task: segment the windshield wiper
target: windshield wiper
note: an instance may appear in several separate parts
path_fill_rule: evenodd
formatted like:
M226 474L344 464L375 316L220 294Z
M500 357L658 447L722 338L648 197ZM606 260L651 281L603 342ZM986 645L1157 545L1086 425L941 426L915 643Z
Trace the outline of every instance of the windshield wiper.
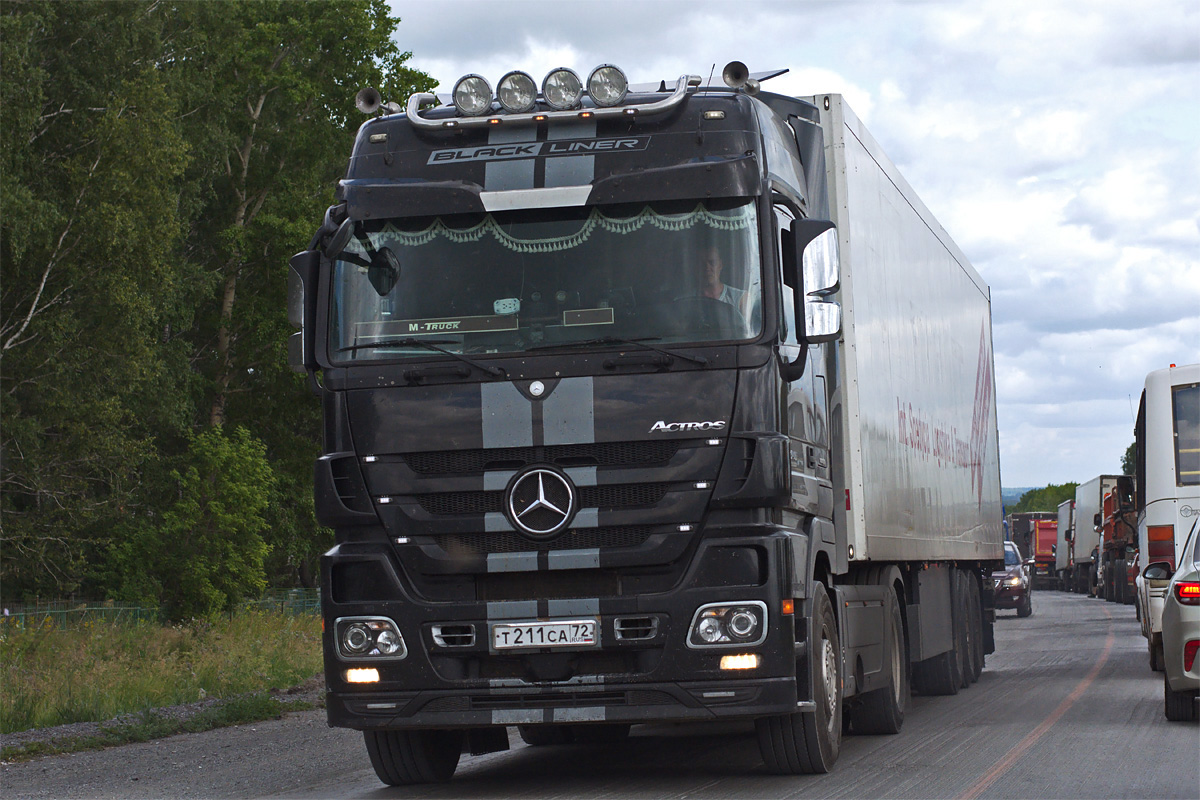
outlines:
M526 349L530 351L541 350L564 347L576 347L606 345L628 345L659 353L671 358L679 358L705 367L709 360L701 356L694 356L653 346L644 342L651 341L659 341L662 337L642 337L631 339L609 336L570 342L538 345Z
M454 341L445 339L424 339L413 337L398 337L383 339L367 344L352 345L340 348L335 352L345 352L376 348L411 347L418 347L450 356L480 370L493 377L507 377L506 371L502 368L481 363L469 357L438 346L442 344L458 344ZM424 373L419 367L406 371L405 376L409 380L424 377Z

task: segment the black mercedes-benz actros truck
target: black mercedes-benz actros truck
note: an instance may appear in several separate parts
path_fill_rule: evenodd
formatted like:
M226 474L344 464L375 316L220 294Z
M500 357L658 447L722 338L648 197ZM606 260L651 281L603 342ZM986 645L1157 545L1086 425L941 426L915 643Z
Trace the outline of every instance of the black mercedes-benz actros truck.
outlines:
M462 754L506 749L512 728L530 745L617 740L641 722L753 719L765 764L780 773L826 772L835 764L843 732L899 732L911 690L951 694L975 680L992 645L992 571L1003 559L989 293L982 280L837 94L790 98L759 90L762 79L734 61L716 88L695 77L631 88L620 69L604 64L583 80L570 69L554 70L538 87L525 72L509 72L495 88L477 74L460 79L447 106L428 93L410 97L405 111L364 89L358 105L373 117L361 127L338 196L308 249L291 259L291 364L306 373L324 408L324 448L315 468L316 514L337 536L320 570L329 724L362 730L376 774L391 785L448 779Z

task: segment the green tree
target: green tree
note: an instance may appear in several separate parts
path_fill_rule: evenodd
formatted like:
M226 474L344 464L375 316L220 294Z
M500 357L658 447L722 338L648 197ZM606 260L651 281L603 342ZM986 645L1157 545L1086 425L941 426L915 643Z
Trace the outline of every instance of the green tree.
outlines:
M143 505L142 485L159 472L157 438L184 433L191 410L179 397L180 375L188 375L188 347L163 335L165 330L190 327L190 294L202 278L173 256L184 234L176 203L178 181L187 163L187 147L179 132L175 106L156 65L158 31L137 3L6 3L0 15L5 67L0 73L0 159L0 263L4 268L0 299L0 531L0 575L5 596L62 595L94 587L95 567L117 521Z
M1125 451L1121 459L1121 475L1134 475L1136 471L1136 442L1132 442Z
M175 497L162 515L133 521L123 526L124 535L114 551L121 583L120 594L129 601L162 605L172 620L202 617L229 610L240 600L258 597L266 586L264 566L269 548L262 536L268 527L267 512L274 503L275 477L266 457L266 448L240 426L230 435L219 425L192 437L183 469L171 475L175 486Z
M1054 512L1062 502L1074 498L1078 483L1066 483L1060 485L1050 484L1043 488L1030 490L1024 493L1013 508L1008 509L1009 513L1036 512Z

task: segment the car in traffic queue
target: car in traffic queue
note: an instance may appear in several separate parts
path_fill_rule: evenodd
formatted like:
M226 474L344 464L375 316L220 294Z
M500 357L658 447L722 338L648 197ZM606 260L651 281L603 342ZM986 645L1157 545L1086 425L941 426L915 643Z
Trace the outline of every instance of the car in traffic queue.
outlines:
M1027 563L1022 558L1017 546L1009 540L1005 545L1004 570L994 571L992 576L994 585L995 609L1016 609L1018 617L1029 617L1032 613L1032 583Z
M1162 648L1164 672L1164 712L1167 719L1173 721L1196 721L1200 716L1197 704L1200 700L1200 564L1200 526L1193 525L1183 549L1179 567L1172 572L1169 562L1156 562L1148 565L1144 573L1146 579L1169 580L1162 610Z

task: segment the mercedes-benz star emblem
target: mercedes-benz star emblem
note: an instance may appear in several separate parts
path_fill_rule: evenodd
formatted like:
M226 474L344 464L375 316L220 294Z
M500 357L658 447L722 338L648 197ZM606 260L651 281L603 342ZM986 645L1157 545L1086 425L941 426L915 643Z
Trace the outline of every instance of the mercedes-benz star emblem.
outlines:
M562 531L571 519L575 510L575 489L565 476L551 469L536 468L517 476L508 490L507 509L510 519L519 530L534 537L546 537Z

